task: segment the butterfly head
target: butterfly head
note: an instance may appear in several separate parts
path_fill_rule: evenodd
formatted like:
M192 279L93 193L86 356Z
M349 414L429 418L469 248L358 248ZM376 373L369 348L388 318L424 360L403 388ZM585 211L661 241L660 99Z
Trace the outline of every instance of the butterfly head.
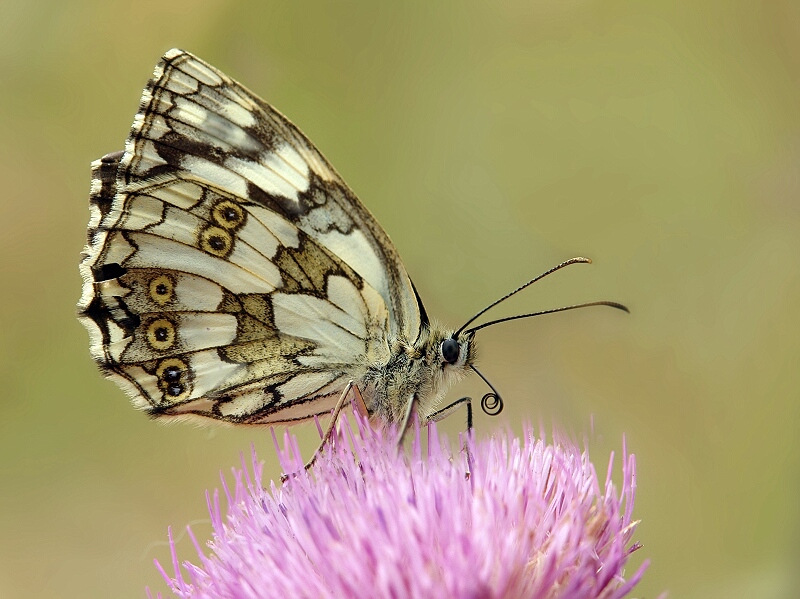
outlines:
M469 366L474 359L474 348L473 344L474 332L461 332L458 336L454 334L443 339L439 344L438 350L442 368L450 367L461 368Z
M432 323L424 332L413 347L409 347L409 351L413 354L411 362L418 363L419 367L427 371L427 377L422 378L429 378L437 394L462 378L471 367L475 360L474 333L465 331L457 334L451 329L447 329Z

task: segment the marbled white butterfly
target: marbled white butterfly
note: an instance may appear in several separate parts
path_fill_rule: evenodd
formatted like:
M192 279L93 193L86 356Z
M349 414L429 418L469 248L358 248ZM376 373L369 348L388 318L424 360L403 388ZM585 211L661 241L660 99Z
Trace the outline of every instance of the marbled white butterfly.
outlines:
M205 417L238 424L292 423L338 410L349 401L374 418L404 426L415 409L423 422L438 419L466 403L471 427L471 405L468 397L438 408L448 388L475 366L474 331L507 318L467 328L478 316L534 281L498 300L455 331L431 322L390 238L311 142L286 118L250 91L193 55L175 48L164 55L146 88L124 149L93 162L88 237L80 268L85 283L79 305L80 318L89 331L91 356L132 398L136 406L159 418ZM503 403L492 387L481 404L487 412L499 412ZM574 257L533 280L573 263L589 260ZM625 309L614 302L595 302L545 312L602 304Z

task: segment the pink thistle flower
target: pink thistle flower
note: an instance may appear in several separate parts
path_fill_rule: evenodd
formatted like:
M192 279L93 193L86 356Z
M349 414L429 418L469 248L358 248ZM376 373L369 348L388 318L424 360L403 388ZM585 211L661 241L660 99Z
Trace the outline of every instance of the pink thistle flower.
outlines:
M222 481L228 505L224 518L217 491L208 501L214 531L207 557L189 530L200 563L184 562L182 571L170 533L174 576L155 563L175 594L185 599L290 597L393 598L462 598L615 599L625 597L643 576L647 561L628 579L623 573L630 554L640 546L630 541L637 523L632 518L635 489L635 458L623 449L623 480L619 492L611 481L613 453L602 489L588 455L563 438L548 446L527 428L522 441L505 432L483 441L467 440L468 451L451 451L432 426L428 427L428 446L424 456L419 427L415 429L410 455L396 449L395 436L377 431L358 419L356 428L345 425L335 443L320 456L310 473L302 471L303 462L295 438L286 433L279 454L284 472L299 472L282 484L271 482L269 490L262 488L262 466L253 452L251 469L236 470L233 490Z

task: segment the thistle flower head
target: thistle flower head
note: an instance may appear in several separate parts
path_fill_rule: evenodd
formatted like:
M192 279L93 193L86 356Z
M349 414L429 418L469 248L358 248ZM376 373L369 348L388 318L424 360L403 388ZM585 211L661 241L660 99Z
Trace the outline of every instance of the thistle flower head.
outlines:
M208 502L214 531L208 556L194 540L200 561L179 563L171 537L174 575L160 570L176 595L185 598L341 597L566 598L623 598L640 580L648 563L626 578L623 568L638 545L631 542L636 523L632 519L635 484L635 460L623 449L621 489L611 483L611 464L602 487L587 454L565 439L548 444L526 429L522 440L504 432L482 441L467 439L463 449L451 450L430 425L426 450L418 427L409 453L396 449L395 435L373 430L358 418L356 428L346 424L333 445L326 448L310 472L305 472L295 438L286 434L279 452L283 471L299 473L263 489L261 465L253 453L251 466L236 470L233 488L223 484L228 503L224 516L217 491Z

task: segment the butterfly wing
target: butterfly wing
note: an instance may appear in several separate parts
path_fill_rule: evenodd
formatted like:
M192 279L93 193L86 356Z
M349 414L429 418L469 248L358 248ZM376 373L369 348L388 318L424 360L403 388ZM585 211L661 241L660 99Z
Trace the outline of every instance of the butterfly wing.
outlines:
M348 379L358 379L367 365L388 361L390 338L417 339L424 313L395 249L383 230L316 149L294 125L246 89L188 53L173 49L164 56L145 92L124 152L113 154L93 163L89 240L81 266L85 282L79 309L91 336L91 353L107 374L129 392L136 404L156 415L181 416L198 414L232 422L290 422L328 411Z
M409 278L392 242L375 219L311 142L286 118L250 91L191 54L177 49L167 52L155 70L154 76L144 93L132 134L127 143L122 175L125 185L163 173L188 171L196 177L284 216L360 274L383 297L390 312L391 335L414 342L420 333L421 308Z

